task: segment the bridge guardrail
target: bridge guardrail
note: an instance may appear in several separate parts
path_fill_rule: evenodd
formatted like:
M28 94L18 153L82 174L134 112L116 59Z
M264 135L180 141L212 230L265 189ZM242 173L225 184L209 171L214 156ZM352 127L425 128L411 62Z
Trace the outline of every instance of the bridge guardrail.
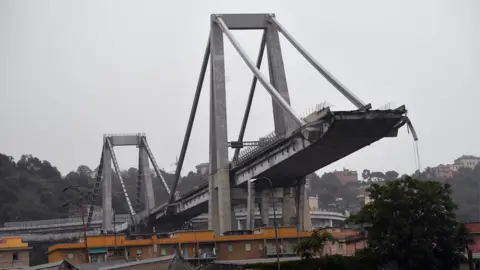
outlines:
M45 220L32 221L14 222L5 222L3 227L0 227L0 231L3 231L15 229L38 229L45 228L60 227L75 226L82 225L82 217L74 217L72 218L59 219ZM121 215L116 215L116 220L119 222L126 222L129 218L129 214L123 214ZM91 223L96 224L102 222L101 218L97 218Z
M241 150L237 158L231 162L235 166L250 158L254 156L258 153L274 144L276 142L283 138L283 136L277 135L274 131L264 136L259 138L259 146L253 146L247 147ZM331 105L325 102L316 105L308 109L303 115L302 119L315 112L318 112L322 110L327 107L330 107Z
M247 147L240 151L238 158L232 161L233 165L235 166L240 163L254 156L261 151L269 147L275 143L276 142L282 139L283 137L275 134L275 132L273 132L259 139L259 146L253 146Z

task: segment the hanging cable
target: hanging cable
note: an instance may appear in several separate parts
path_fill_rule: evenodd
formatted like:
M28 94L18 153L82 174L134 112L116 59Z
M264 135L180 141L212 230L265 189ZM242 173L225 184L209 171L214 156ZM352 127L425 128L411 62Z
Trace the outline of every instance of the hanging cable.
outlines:
M417 158L415 145L415 141L412 141L412 145L413 153L414 161L415 165L414 165L416 170L419 170L418 162Z
M418 137L416 132L408 116L405 116L407 127L407 132L411 132L413 139L413 145L414 153L415 165L417 169L419 172L420 174L421 166L419 151L418 142Z
M418 170L420 171L421 169L421 163L419 151L418 141L414 141L414 145L416 153L417 165Z

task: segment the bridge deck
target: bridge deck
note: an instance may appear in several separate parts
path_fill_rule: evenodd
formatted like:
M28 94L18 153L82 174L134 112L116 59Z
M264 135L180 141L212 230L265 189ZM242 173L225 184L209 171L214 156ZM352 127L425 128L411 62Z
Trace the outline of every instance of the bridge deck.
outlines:
M294 178L310 174L368 145L385 137L396 136L396 132L403 122L404 118L404 110L389 110L387 111L371 111L367 112L349 111L333 112L330 119L328 128L321 137L313 141L308 141L299 133L276 144L268 149L233 168L233 177L237 186L244 184L248 179L259 177L269 177L276 186L286 186L291 185Z

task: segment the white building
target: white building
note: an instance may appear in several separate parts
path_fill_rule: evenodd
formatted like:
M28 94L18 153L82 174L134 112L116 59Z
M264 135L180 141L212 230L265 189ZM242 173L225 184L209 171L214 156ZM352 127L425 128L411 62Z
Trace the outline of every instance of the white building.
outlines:
M209 167L209 163L208 162L206 163L202 163L196 166L197 172L197 174L203 175L208 174Z
M309 199L309 209L312 210L319 210L319 204L318 195L316 196L310 196Z
M480 157L478 157L470 155L463 155L455 160L454 162L454 166L458 169L459 168L467 168L474 169L477 164L480 163Z

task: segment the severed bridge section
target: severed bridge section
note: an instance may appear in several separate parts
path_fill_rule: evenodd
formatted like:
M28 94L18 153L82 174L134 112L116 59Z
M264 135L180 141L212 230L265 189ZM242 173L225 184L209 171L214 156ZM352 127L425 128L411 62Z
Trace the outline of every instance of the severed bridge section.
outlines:
M305 189L305 176L320 169L385 137L395 137L399 128L405 124L411 124L406 115L407 111L404 106L388 110L373 110L371 104L362 101L312 57L287 30L279 23L274 14L212 14L210 20L210 32L197 85L191 112L181 150L172 191L175 192L180 176L205 76L209 64L210 82L210 113L209 168L208 181L201 187L186 194L180 199L174 197L172 192L168 203L152 209L150 217L160 226L174 227L203 212L209 212L209 227L218 235L235 228L232 214L235 204L247 204L247 229L253 229L254 214L252 210L258 204L264 220L268 221L269 197L273 189L281 191L283 200L282 207L282 217L284 225L297 225L300 230L307 230L311 227ZM311 114L306 117L299 117L291 105L279 37L281 33L317 71L351 102L354 108L348 111L332 111L328 106L320 106ZM230 42L251 71L253 76L240 132L236 140L228 141L227 133L226 96L225 73L224 36ZM258 81L272 98L272 107L275 130L268 136L257 141L245 141L244 136L256 87ZM235 37L231 30L252 30L263 31L258 57L255 63L248 57ZM269 73L267 77L260 70L264 53L267 57ZM229 160L229 148L233 148L233 160ZM253 185L252 179L260 180Z
M235 228L234 208L239 205L246 205L246 229L254 229L255 209L258 204L264 225L268 225L268 217L274 192L280 191L282 200L282 219L284 225L296 225L299 230L309 230L311 224L306 199L305 176L318 170L385 137L396 137L399 128L406 124L411 127L405 106L387 110L373 110L371 104L363 102L308 53L280 23L273 14L212 14L210 18L210 31L190 114L171 190L164 180L149 148L144 135L105 135L101 160L95 185L92 205L94 204L103 178L103 229L111 230L111 162L122 185L131 218L127 225L131 227L144 222L160 231L179 228L184 222L207 211L209 227L218 235ZM279 38L281 33L316 70L353 104L352 110L334 111L327 106L318 106L314 112L305 117L300 117L291 106L287 80ZM179 198L175 196L178 183L185 158L198 105L208 67L210 82L209 172L204 184ZM224 37L231 43L253 74L248 99L238 138L228 141L227 130ZM273 120L275 129L269 136L253 141L245 141L244 137L257 84L261 83L272 99ZM112 147L133 144L139 148L139 176L135 209L127 194ZM263 32L258 55L255 63L245 53L233 34L232 30L254 30ZM169 196L168 202L162 205L156 205L151 180L148 174L148 159L152 163ZM140 187L144 183L148 207L143 212L138 211ZM260 72L264 54L267 58L269 74L265 75ZM229 160L229 151L233 151L233 159ZM92 210L87 220L90 224ZM253 184L252 179L258 180ZM416 135L412 129L415 140Z

